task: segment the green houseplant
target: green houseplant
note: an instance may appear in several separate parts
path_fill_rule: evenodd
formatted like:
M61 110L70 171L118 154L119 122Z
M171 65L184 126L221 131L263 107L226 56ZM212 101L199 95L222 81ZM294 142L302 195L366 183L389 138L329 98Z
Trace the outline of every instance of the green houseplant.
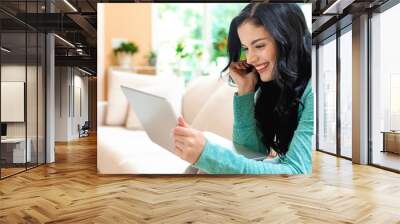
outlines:
M175 62L173 70L175 74L184 78L185 82L188 82L192 77L202 73L201 63L201 59L204 53L203 52L204 50L202 45L198 43L194 43L189 40L185 42L183 40L179 40L176 45L175 50Z
M157 63L157 56L156 52L155 52L152 50L151 50L148 56L148 64L151 66L155 66Z
M130 54L133 55L139 51L138 46L133 42L123 42L118 46L120 47L115 48L114 51L115 54L122 53Z
M215 39L215 41L213 41L213 45L211 61L215 61L216 62L218 58L223 57L227 57L227 33L225 29L223 28L221 28L217 33Z
M117 58L118 62L119 65L123 67L130 67L132 63L132 59L133 55L137 53L139 50L138 46L133 42L129 42L122 42L118 47L114 49L114 53Z
M183 59L187 57L190 54L187 52L185 52L185 46L183 42L184 41L179 41L176 46L175 51L176 55L179 59Z

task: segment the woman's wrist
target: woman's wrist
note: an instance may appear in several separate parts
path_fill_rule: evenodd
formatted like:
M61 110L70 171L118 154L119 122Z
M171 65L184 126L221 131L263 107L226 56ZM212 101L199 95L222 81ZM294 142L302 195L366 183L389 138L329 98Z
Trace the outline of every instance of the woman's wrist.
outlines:
M238 96L241 96L249 93L254 92L254 88L238 88Z

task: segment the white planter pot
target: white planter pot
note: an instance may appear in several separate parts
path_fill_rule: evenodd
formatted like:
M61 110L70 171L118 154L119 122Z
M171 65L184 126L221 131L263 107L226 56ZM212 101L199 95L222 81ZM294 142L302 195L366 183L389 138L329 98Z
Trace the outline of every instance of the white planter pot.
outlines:
M118 53L117 55L117 59L119 66L124 67L122 68L127 68L132 67L132 55L124 53Z

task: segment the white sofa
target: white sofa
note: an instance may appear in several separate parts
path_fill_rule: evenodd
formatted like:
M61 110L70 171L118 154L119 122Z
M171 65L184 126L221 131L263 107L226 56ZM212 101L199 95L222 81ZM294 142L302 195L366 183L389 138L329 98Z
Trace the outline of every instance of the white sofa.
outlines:
M157 145L151 142L133 113L128 106L127 101L120 88L121 84L131 87L142 89L149 92L166 97L171 103L177 114L181 114L191 126L200 130L212 132L231 140L233 121L233 95L236 90L225 83L218 75L201 77L191 82L185 90L183 80L173 76L152 76L116 71L112 71L108 77L108 102L98 101L97 166L99 174L174 174L189 173L191 169L188 163Z

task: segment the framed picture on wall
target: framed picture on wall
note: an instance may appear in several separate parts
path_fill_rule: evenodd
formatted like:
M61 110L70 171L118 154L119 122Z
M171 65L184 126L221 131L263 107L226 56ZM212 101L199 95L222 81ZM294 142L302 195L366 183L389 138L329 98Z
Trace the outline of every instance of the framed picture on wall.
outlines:
M24 122L24 112L25 90L25 82L20 82L16 81L14 82L10 82L2 81L1 84L1 122Z

